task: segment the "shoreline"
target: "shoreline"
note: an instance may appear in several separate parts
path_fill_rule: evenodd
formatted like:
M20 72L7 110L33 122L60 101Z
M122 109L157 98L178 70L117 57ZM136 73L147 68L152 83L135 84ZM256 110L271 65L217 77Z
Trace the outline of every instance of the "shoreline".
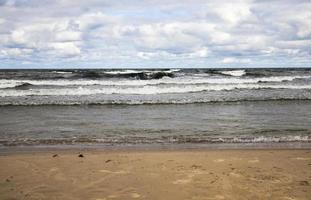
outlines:
M213 105L238 105L242 103L248 104L246 103L269 102L278 102L280 103L285 102L283 103L292 102L310 102L311 98L302 99L288 98L283 98L281 99L254 99L234 100L212 101L185 102L177 103L176 102L172 103L148 103L150 102L142 103L112 103L114 102L106 103L77 103L59 104L55 103L39 104L9 104L11 103L5 104L0 104L0 108L3 107L44 107L48 106L53 107L61 107L59 106L68 107L110 107L114 106L118 107L123 106L123 107L128 106L133 106L131 107L140 106L173 106L194 105L204 105L208 104Z
M56 145L40 145L18 146L0 146L0 155L26 153L47 152L51 152L55 151L59 152L74 151L83 151L106 152L140 152L175 151L191 151L232 150L311 150L311 142L283 142L281 143L220 143L198 144L149 144L127 145L115 145L93 144Z

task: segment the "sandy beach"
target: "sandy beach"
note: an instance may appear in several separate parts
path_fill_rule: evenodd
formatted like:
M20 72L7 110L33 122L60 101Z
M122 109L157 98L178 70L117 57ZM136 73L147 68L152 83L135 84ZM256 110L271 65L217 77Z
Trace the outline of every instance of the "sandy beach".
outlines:
M6 200L21 199L83 199L98 200L121 199L174 199L178 200L185 199L201 200L206 199L235 199L239 200L248 199L264 199L305 200L310 199L311 189L311 150L267 150L208 150L138 151L106 151L94 150L81 152L80 158L79 152L74 150L60 151L21 153L10 153L0 156L0 199Z

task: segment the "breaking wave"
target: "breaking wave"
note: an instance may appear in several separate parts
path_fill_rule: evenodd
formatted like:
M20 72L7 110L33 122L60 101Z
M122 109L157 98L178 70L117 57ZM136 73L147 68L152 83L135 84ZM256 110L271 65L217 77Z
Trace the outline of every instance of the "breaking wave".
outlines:
M242 76L246 74L246 71L244 70L233 70L231 71L220 71L221 74L232 76L238 77Z
M52 104L71 104L74 102L82 104L105 104L109 103L116 104L123 103L127 104L164 103L190 103L219 101L254 100L297 99L311 99L311 70L307 69L296 70L264 69L178 69L149 70L146 69L142 70L50 70L45 71L41 70L32 70L0 71L0 105L12 105L21 104L30 105L43 103Z
M19 84L21 85L17 85L13 88L21 90L26 90L30 88L30 87L34 85L31 84L26 82L24 83Z
M307 89L311 89L311 85L287 85L279 84L277 85L273 84L269 85L253 84L237 84L215 85L207 85L172 85L163 87L154 85L149 85L141 87L116 87L94 88L85 87L71 88L48 88L38 89L36 88L28 90L0 90L0 97L17 96L54 96L83 95L106 94L106 95L113 94L138 94L145 95L158 94L191 93L209 91L223 91L243 89L300 89L298 90ZM24 84L19 87L28 87L28 84Z
M126 79L112 80L103 79L99 80L90 80L84 79L66 80L62 79L58 80L17 80L13 79L9 80L4 79L0 80L0 89L11 88L18 87L24 85L49 86L88 86L92 85L113 86L139 86L150 85L173 84L189 85L202 84L238 84L259 83L280 82L289 81L293 81L299 79L307 79L311 78L311 76L277 76L273 77L251 78L246 78L242 79L235 77L226 78L204 77L186 77L170 78L165 78L154 80L130 80Z
M143 71L137 70L125 70L119 71L115 70L113 71L83 71L82 73L78 73L73 77L76 78L86 78L91 79L110 78L128 78L141 80L145 80L160 79L164 77L175 77L174 72L177 72L177 70L158 71L152 70L141 70Z

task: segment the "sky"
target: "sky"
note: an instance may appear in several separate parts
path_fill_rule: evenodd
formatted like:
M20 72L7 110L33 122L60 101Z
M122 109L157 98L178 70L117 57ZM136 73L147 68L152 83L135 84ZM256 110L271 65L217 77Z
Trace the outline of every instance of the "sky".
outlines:
M234 0L230 1L216 0L122 0L0 0L0 68L155 68L227 67L311 67L311 0Z

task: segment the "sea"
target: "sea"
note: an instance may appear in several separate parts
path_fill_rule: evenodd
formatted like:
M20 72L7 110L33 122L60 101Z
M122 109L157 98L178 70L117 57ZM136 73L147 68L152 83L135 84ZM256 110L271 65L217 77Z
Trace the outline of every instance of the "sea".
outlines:
M15 147L168 147L246 147L275 146L301 148L311 148L311 68L276 68L244 69L239 69L64 69L0 70L0 150Z

